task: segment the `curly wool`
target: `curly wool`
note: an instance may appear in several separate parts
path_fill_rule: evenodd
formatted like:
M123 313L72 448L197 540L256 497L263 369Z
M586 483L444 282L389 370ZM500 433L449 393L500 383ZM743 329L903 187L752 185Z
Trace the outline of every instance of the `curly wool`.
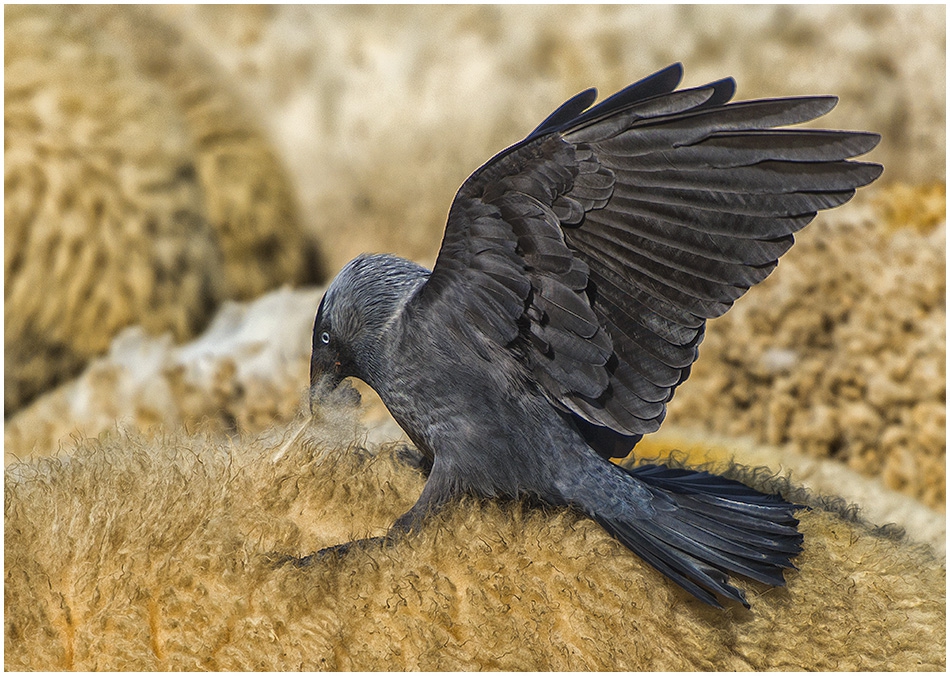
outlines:
M275 565L271 553L299 555L354 538L378 535L416 499L424 478L399 459L406 451L390 445L370 453L355 441L350 418L340 415L291 438L223 444L188 436L145 440L122 436L82 441L72 457L12 465L6 469L5 532L5 656L8 669L427 670L482 669L521 670L945 669L944 565L929 550L886 536L819 504L800 515L806 546L784 590L741 581L750 594L751 612L736 606L721 612L697 602L606 535L596 524L567 510L536 509L519 504L467 500L440 513L421 530L386 548L363 549L301 569Z

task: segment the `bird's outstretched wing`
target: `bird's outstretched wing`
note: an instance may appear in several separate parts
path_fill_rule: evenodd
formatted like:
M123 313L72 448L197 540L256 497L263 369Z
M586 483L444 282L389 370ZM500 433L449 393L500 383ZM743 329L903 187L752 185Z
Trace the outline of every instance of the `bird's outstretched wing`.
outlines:
M452 205L442 246L430 278L414 302L423 305L442 299L463 308L468 321L493 341L514 351L555 403L571 416L594 447L605 456L626 454L641 435L658 429L674 389L687 377L708 318L720 316L751 286L763 280L793 243L793 235L821 210L842 204L882 173L880 165L847 160L870 151L880 139L873 133L780 128L818 118L834 108L834 97L801 97L728 103L736 88L732 78L676 92L683 68L676 64L630 86L588 110L597 93L589 89L566 102L523 141L495 156L464 182Z

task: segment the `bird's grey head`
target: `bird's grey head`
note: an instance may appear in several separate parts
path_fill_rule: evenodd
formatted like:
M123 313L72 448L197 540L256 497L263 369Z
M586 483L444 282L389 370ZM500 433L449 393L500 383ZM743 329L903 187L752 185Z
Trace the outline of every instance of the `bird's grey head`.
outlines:
M343 379L350 376L358 377L373 386L378 367L378 359L381 348L385 343L387 331L412 295L427 278L430 271L410 261L386 254L364 254L349 262L331 283L320 304L314 323L311 364L311 406L334 390Z

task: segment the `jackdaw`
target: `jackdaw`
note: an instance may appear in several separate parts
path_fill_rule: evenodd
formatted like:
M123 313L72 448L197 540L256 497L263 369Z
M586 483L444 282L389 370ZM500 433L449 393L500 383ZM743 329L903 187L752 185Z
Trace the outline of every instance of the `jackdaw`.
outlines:
M793 503L707 472L646 465L625 470L608 459L626 456L644 434L658 430L675 388L687 378L708 319L722 315L748 288L766 278L816 211L841 205L882 173L880 165L847 160L870 151L881 138L873 133L785 128L827 114L838 99L820 96L730 102L736 87L732 78L678 91L683 66L677 63L629 86L592 108L597 90L588 89L563 104L522 141L499 153L465 180L452 203L441 248L432 271L392 255L363 255L347 264L329 286L315 317L311 370L311 409L347 390L338 387L345 377L358 377L374 389L418 449L433 463L419 501L395 522L387 537L419 527L427 514L464 493L493 498L526 498L573 508L593 518L617 540L704 602L719 606L716 594L749 606L742 591L728 583L730 573L779 586L803 544ZM323 552L296 561L307 564Z

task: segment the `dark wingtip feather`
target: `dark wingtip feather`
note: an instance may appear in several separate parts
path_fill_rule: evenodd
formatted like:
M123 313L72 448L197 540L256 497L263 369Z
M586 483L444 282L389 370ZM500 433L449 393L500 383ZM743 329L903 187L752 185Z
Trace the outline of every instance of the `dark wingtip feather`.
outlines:
M670 93L675 90L682 78L683 72L682 64L675 63L647 77L628 86L606 99L576 118L571 123L572 128L581 126L599 118L608 117L638 102L652 97Z
M853 152L849 157L856 157L865 154L875 148L880 142L882 138L880 134L872 132L859 132L848 132L851 141L854 145Z
M861 164L862 170L860 177L861 182L854 185L857 187L865 186L875 181L883 173L884 169L883 165L872 163L856 163L855 164Z
M528 135L525 141L557 130L577 117L593 104L597 97L597 89L589 88L573 97L561 105Z
M683 78L683 67L681 63L675 63L626 87L603 101L593 108L587 109L596 101L597 89L591 88L576 95L560 106L526 137L525 141L562 129L569 125L582 124L594 118L611 115L636 102L655 96L672 92ZM727 78L712 85L722 85L723 90L718 97L715 93L713 98L720 98L728 89L726 82L733 79ZM732 80L732 88L725 100L730 99L736 85Z
M736 81L731 77L727 77L709 84L705 87L712 87L714 91L710 99L701 107L710 107L723 105L729 102L735 94L737 86Z

